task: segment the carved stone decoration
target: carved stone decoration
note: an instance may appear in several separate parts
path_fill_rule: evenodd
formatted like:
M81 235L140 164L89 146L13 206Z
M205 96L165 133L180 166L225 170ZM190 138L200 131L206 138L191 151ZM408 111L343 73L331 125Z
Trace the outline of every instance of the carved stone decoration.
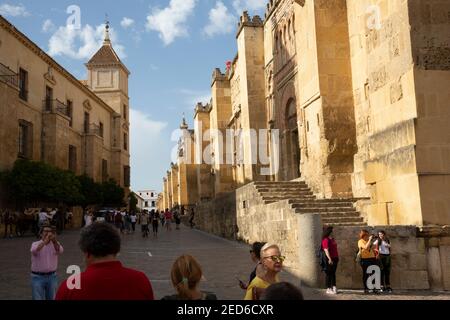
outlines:
M56 85L56 81L54 76L53 74L53 70L51 66L49 66L48 69L47 73L44 74L44 78L51 83L51 84Z
M92 110L92 107L89 101L90 100L85 100L83 103L84 108L85 108L90 111Z

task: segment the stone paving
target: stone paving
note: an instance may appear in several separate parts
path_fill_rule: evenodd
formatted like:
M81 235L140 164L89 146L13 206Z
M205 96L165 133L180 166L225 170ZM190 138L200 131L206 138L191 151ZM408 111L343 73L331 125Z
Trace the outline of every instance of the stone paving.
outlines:
M202 289L216 293L219 299L228 300L235 299L239 300L243 298L245 292L239 288L236 277L246 280L253 267L249 254L249 249L246 244L230 241L182 226L180 231L173 228L170 232L160 229L159 238L153 239L151 234L147 240L142 238L137 226L136 234L123 235L122 250L118 258L128 267L144 271L152 283L156 298L159 299L165 295L174 293L170 279L170 272L172 264L179 255L186 253L195 256L203 267L204 279L201 284ZM14 299L25 300L31 298L31 292L29 275L30 263L30 255L29 250L33 237L0 239L0 300L7 300ZM361 291L345 290L335 296L326 296L323 290L303 288L306 299L358 299L362 300L375 299L429 299L450 300L450 293L446 292L437 293L429 291L417 292L396 292L390 295L362 295ZM83 258L77 246L79 231L66 231L58 237L64 248L64 253L60 259L58 273L60 281L67 277L66 270L69 265L78 265L84 270ZM280 278L295 283L300 282L288 272L283 272Z

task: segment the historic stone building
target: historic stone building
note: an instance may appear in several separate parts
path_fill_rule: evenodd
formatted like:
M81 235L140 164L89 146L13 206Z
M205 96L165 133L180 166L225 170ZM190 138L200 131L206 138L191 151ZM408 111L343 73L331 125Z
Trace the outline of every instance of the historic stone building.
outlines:
M128 77L130 73L114 51L109 36L109 25L106 26L104 43L86 65L88 73L88 80L78 80L5 19L0 16L0 171L11 169L16 159L20 158L46 162L62 169L72 170L77 175L86 174L98 182L112 178L128 191L130 185L129 114Z
M267 241L279 243L287 257L286 267L307 283L318 286L320 278L315 256L322 225L333 225L342 252L337 286L361 288L359 267L353 262L359 228L382 228L388 231L395 247L393 281L396 287L421 289L436 288L450 289L450 97L449 93L450 81L450 1L398 0L269 0L264 20L244 13L240 19L236 35L238 52L223 74L219 69L213 71L211 104L196 106L194 121L194 136L197 187L176 188L176 194L197 194L197 226L221 236L248 241ZM171 197L170 188L165 188L163 199ZM254 129L258 135L247 134Z

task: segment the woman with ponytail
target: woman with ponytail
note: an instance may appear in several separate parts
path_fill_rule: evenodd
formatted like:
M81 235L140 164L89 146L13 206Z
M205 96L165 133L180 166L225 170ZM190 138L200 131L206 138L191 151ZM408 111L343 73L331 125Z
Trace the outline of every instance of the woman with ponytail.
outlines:
M195 258L189 255L181 255L174 263L172 267L171 276L172 283L178 294L163 297L162 300L217 300L216 294L200 291L198 287L201 279L202 279L202 270L200 264L195 259Z

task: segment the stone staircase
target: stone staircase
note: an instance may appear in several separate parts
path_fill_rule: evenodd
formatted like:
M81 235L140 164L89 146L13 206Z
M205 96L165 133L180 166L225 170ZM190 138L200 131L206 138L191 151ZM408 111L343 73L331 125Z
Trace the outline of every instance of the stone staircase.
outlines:
M317 199L306 183L302 181L291 181L289 182L254 182L255 187L265 204L268 204L280 201L287 200L292 209L295 213L306 214L310 213L321 214L322 222L324 225L339 226L347 226L362 227L367 225L354 207L355 199Z

